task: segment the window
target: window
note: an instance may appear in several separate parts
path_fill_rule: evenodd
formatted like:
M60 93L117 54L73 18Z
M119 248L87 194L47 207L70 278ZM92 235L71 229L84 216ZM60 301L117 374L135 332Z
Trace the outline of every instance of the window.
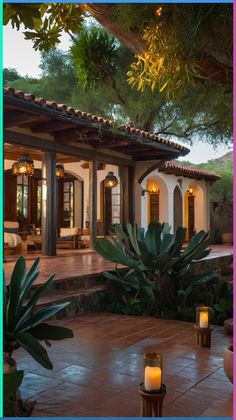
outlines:
M119 224L120 222L120 194L119 183L116 187L111 190L112 197L111 198L111 223L114 224Z
M38 180L37 187L37 226L41 227L41 220L42 202L42 181L40 180Z
M18 175L17 178L17 218L19 221L24 220L28 218L28 177L26 176Z
M64 181L63 192L63 226L68 227L73 227L74 223L74 181L66 181L65 183Z

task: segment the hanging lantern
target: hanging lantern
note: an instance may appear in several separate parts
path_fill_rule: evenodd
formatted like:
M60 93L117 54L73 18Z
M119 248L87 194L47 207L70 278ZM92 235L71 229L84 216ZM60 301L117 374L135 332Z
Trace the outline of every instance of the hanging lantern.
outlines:
M56 177L60 178L64 177L65 172L64 171L64 165L59 163L57 164L56 165Z
M118 180L112 171L110 171L105 178L104 182L104 186L107 188L111 188L109 189L116 187L118 184Z
M18 175L19 173L18 162L15 162L12 166L12 174L14 175Z
M33 176L34 174L34 163L32 159L26 154L24 154L17 164L18 164L18 174L20 175Z

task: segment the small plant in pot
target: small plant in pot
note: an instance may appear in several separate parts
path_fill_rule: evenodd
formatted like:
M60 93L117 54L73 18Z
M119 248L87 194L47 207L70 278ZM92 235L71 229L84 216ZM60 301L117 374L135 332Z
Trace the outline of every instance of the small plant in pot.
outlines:
M29 415L33 409L34 403L25 402L20 398L20 394L13 385L12 390L8 390L14 382L11 378L18 377L19 387L22 380L22 374L17 374L17 366L16 362L13 357L13 352L22 346L40 365L47 369L53 369L52 363L45 348L39 341L43 341L47 344L52 340L60 340L73 337L73 331L67 328L47 323L45 321L67 306L69 302L61 304L55 304L38 308L37 305L40 299L47 291L54 279L55 274L51 275L45 282L38 287L32 290L33 284L39 275L38 266L39 262L39 258L36 259L27 273L26 266L24 257L20 257L17 261L13 270L9 286L6 286L4 279L3 302L3 328L4 336L3 340L4 360L4 384L7 383L7 389L4 387L4 417L24 417Z
M226 375L231 382L232 384L233 382L233 343L231 343L225 348L224 353L224 370Z

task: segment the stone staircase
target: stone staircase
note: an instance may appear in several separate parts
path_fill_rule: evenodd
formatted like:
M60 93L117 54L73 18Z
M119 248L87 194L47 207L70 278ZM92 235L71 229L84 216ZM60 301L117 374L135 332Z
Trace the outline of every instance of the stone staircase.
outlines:
M96 276L91 276L63 279L58 280L53 283L46 294L39 300L37 307L39 308L46 305L57 304L67 302L71 302L68 306L58 313L55 317L57 319L69 318L83 313L99 311L103 311L107 292L107 287L106 280L102 275ZM32 289L31 293L39 286L35 285Z

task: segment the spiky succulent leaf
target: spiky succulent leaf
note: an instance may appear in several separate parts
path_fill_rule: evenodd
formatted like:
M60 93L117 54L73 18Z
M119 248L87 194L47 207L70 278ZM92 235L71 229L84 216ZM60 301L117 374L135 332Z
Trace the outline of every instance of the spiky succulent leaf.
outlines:
M35 338L39 340L61 340L71 338L73 337L73 333L71 329L64 327L49 324L45 323L41 323L41 324L28 330L28 334L29 333Z
M16 340L20 345L22 347L40 364L47 369L52 369L53 367L52 363L49 358L47 352L43 346L30 334L28 333L23 332L15 335Z

